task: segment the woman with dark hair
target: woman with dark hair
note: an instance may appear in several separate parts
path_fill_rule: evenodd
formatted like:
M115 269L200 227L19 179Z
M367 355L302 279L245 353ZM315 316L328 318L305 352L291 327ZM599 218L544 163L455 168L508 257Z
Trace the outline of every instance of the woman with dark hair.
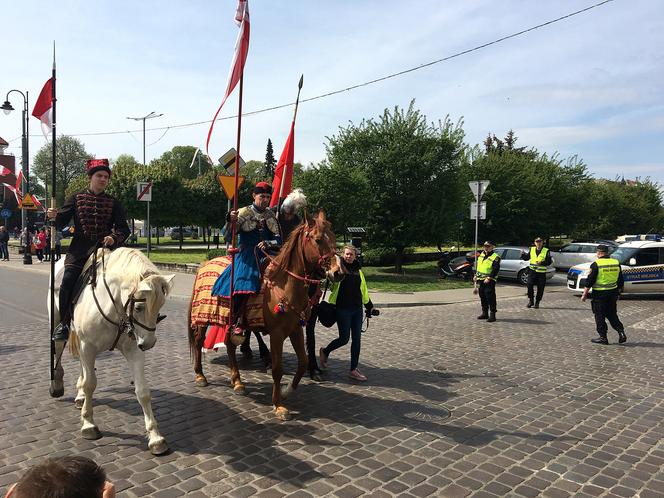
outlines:
M351 351L351 359L349 377L354 380L361 381L366 381L367 377L361 373L358 368L361 345L361 329L363 318L363 305L368 316L371 312L373 305L369 297L366 282L358 261L356 248L351 245L345 245L343 252L343 256L340 263L340 281L332 283L329 302L336 305L336 316L339 333L339 337L330 342L327 347L319 349L319 364L322 368L326 368L329 355L335 350L347 344L352 336Z

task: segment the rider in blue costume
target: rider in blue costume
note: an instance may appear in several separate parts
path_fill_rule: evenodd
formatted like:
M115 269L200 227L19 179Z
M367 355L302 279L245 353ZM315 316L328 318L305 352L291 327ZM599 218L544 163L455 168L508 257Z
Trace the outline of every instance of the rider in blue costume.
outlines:
M254 188L253 193L253 204L236 211L231 211L229 215L229 224L233 221L237 221L238 245L239 250L234 259L234 284L232 300L233 318L237 320L243 315L242 311L249 295L258 293L261 287L260 272L260 264L264 258L263 250L278 248L281 244L279 225L274 211L268 208L272 191L271 186L265 182L258 182ZM212 291L212 295L230 298L230 282L231 268L229 265L216 281ZM236 321L235 334L243 334L243 330ZM232 228L227 225L226 234L231 234Z

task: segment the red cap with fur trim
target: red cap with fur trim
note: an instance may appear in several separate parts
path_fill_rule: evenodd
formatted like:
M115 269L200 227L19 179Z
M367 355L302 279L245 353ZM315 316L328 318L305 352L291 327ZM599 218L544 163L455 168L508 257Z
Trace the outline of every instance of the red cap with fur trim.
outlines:
M98 171L106 171L110 177L111 171L108 159L89 159L86 164L86 172L88 176L91 176Z
M254 195L255 194L271 194L272 192L272 187L266 182L257 182L253 190Z

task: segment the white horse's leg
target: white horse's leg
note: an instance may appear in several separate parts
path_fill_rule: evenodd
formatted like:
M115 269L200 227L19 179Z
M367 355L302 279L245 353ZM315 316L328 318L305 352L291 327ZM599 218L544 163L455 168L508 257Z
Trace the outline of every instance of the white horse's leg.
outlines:
M134 380L136 397L143 410L145 425L148 437L148 446L152 454L159 455L166 453L169 449L165 439L159 431L158 425L152 410L150 391L145 378L144 371L144 357L145 353L138 348L134 342L126 342L122 348L122 352L131 368Z
M86 439L99 439L101 436L101 432L95 424L93 418L92 397L97 384L97 380L95 372L95 366L96 352L95 348L81 340L80 360L82 375L82 389L84 394L84 398L81 411L82 426L81 431L82 436Z
M53 379L50 386L49 391L50 396L56 398L60 397L64 395L64 370L62 366L62 362L60 361L55 365L55 369ZM62 358L62 354L64 346L64 342L55 342L55 359Z
M85 394L83 388L83 371L81 365L79 376L76 385L77 394L74 401L76 409L81 409L85 398Z

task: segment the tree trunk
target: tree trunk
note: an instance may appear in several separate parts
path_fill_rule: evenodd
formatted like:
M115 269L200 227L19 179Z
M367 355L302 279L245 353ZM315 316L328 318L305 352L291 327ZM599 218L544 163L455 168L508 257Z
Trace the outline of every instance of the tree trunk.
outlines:
M399 273L398 274L402 273L402 269L404 252L404 248L402 247L396 247L395 250L395 264L394 262L395 269L395 273Z
M184 239L183 232L183 228L181 224L179 226L179 250L182 251L183 237Z

